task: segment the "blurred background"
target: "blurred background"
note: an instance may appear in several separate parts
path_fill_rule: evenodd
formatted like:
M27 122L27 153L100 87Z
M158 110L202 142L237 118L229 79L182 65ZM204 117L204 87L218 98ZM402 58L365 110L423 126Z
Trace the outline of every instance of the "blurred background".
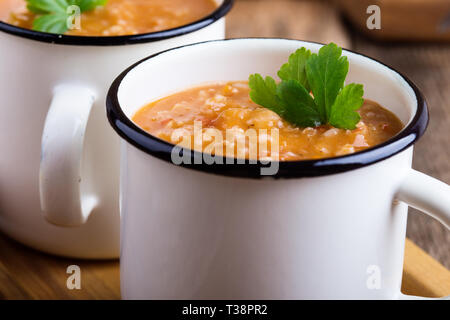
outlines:
M315 41L325 43L334 42L343 47L354 50L380 60L406 75L422 90L429 105L430 123L426 134L417 144L415 149L414 168L450 184L450 0L312 0L308 1L296 0L237 0L234 8L227 19L227 37L280 37ZM450 270L450 234L437 222L410 208L407 236ZM369 19L370 28L377 27L375 23L380 22L381 29L369 29L367 24ZM380 21L376 21L378 8ZM370 7L368 11L370 5L375 5L379 8Z

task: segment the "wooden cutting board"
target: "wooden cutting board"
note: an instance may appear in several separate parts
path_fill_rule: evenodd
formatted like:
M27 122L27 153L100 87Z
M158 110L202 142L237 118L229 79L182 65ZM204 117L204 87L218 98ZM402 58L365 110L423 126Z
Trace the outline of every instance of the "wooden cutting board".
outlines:
M119 261L101 261L97 262L62 258L47 255L22 246L0 234L0 299L120 299ZM402 291L407 294L431 297L438 297L450 295L450 271L445 268L410 241L406 240L405 262ZM81 270L81 290L68 290L66 284L68 276L66 270L69 265L78 265Z

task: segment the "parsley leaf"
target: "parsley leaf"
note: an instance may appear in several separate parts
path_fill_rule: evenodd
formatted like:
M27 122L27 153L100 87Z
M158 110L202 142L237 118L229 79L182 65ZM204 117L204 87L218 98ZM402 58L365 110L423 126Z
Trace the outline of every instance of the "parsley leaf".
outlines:
M71 4L68 4L66 0L27 0L27 7L30 11L38 14L51 13L66 13L66 8Z
M329 118L332 106L339 92L343 87L346 76L348 72L349 66L348 60L345 56L341 57L342 49L332 42L331 44L324 46L320 49L318 54L313 54L306 63L306 70L308 81L309 81L314 98L323 122L326 123Z
M360 116L357 111L364 102L363 96L364 92L362 84L350 84L344 87L344 83L349 69L349 63L346 57L342 55L342 49L334 43L330 43L319 50L318 54L313 54L305 48L300 48L289 57L289 62L283 65L278 72L281 82L277 84L273 78L269 77L264 78L258 74L254 74L249 77L250 97L254 102L275 112L287 121L299 127L313 127L326 124L345 129L355 129L356 125L360 121ZM313 95L309 95L311 90Z
M304 87L309 91L310 90L306 75L306 71L305 68L307 59L311 56L311 51L307 49L303 47L299 49L294 53L289 56L289 62L283 65L278 72L279 78L283 80L296 80Z
M268 76L264 79L260 74L255 74L249 76L249 85L252 89L250 92L250 98L256 103L278 114L283 118L284 108L281 104L281 102L277 95L277 85L274 79Z
M108 0L27 0L27 9L37 15L33 22L33 30L50 33L63 34L68 30L68 19L71 18L72 13L67 11L68 7L75 5L79 7L81 12L93 10L95 7L105 5Z
M74 2L72 4L78 5L80 8L81 12L88 11L90 11L94 9L98 6L103 6L106 4L107 0L73 0L70 2Z
M60 33L61 30L67 31L67 20L68 16L64 13L54 13L50 14L42 15L36 18L33 22L33 29L35 30L44 31L50 33Z
M321 124L320 117L313 99L307 90L298 82L294 80L288 80L280 83L277 88L277 94L281 101L281 103L285 109L284 113L287 119L288 117L292 123L300 127L314 127Z
M363 86L360 84L356 84L352 83L344 87L342 91L340 91L331 109L330 115L329 122L332 126L339 128L348 129L355 129L357 124L360 119L360 114L355 111L360 108L364 101L363 97L364 93Z

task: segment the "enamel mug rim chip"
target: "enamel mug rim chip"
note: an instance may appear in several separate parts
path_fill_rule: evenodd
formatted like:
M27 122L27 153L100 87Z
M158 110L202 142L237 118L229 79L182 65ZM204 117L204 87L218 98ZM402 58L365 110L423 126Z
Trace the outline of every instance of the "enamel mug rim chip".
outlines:
M313 160L287 161L278 161L279 171L273 176L261 176L261 169L268 165L259 163L232 164L194 164L194 160L189 164L182 163L180 166L205 172L227 176L247 178L292 178L322 176L353 170L373 164L391 157L405 150L417 142L424 133L427 127L429 119L427 104L422 94L415 84L400 72L389 66L377 60L362 54L343 48L343 55L350 53L376 63L401 77L404 82L412 89L416 100L417 108L413 117L401 132L385 142L368 149L351 154L336 157ZM263 41L288 41L315 44L324 45L316 42L277 38L241 38L237 39L214 40L196 43L169 49L149 56L129 67L116 78L109 89L106 102L107 114L110 124L121 137L134 146L150 155L171 163L171 153L174 145L155 137L138 127L123 111L118 98L118 93L122 83L131 71L137 68L145 62L163 55L194 46L207 46L219 43ZM191 152L192 159L204 156L200 152L184 149L183 152Z

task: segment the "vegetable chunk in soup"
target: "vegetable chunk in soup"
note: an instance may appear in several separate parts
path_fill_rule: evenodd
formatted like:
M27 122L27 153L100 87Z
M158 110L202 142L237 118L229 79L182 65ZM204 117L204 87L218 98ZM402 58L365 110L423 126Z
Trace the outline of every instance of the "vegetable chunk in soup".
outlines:
M278 129L278 154L272 154L271 148L264 154L258 153L257 158L268 158L285 161L325 158L338 156L352 153L372 147L385 141L397 134L403 127L401 121L392 113L373 101L365 100L363 105L358 111L362 117L355 130L338 129L327 125L316 127L299 128L292 125L273 112L252 102L249 97L249 88L247 82L231 82L224 84L216 84L194 88L174 94L149 104L141 109L134 115L133 120L142 129L159 138L174 144L179 144L200 151L212 150L210 143L221 143L222 155L226 153L227 144L237 148L236 142L238 137L244 135L247 130L254 128L258 136L255 143L272 143L269 133L271 129ZM211 128L221 131L224 140L219 142L204 138ZM194 140L195 124L200 122L203 138L201 145L195 145ZM245 157L251 159L255 158L249 153L251 140L247 139L245 146ZM184 145L180 137L190 137L189 145ZM265 133L259 129L266 129ZM240 154L234 149L235 154Z
M69 35L94 36L111 36L139 34L153 32L170 29L191 23L200 19L211 13L217 8L217 3L213 0L108 0L105 6L101 6L97 7L93 10L81 13L81 30L70 30L65 33ZM36 15L27 9L25 0L0 0L0 19L5 22L24 28L31 29Z

